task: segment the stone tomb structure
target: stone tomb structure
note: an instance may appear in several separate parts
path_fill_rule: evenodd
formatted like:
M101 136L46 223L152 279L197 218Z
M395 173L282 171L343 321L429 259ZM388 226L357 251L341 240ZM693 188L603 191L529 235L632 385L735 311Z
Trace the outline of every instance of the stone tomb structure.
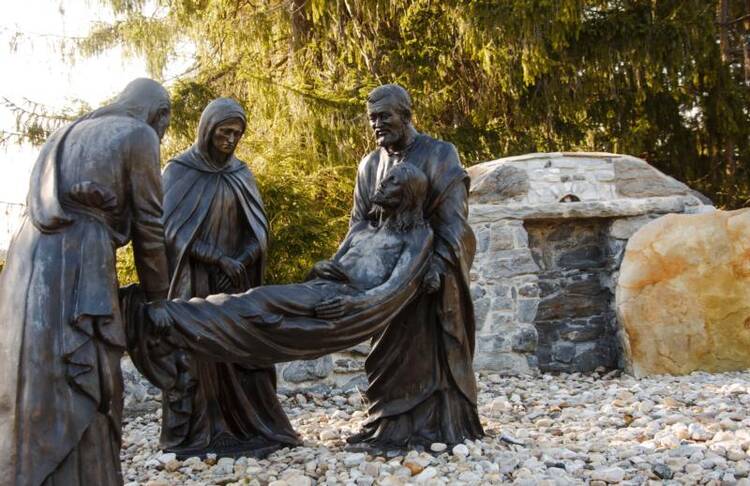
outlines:
M702 212L710 207L710 200L637 158L606 153L541 153L501 159L471 167L470 222L477 236L477 252L472 272L472 288L477 324L475 369L527 373L537 368L543 371L590 371L598 367L615 368L622 367L620 338L614 299L618 270L627 241L642 225L665 214Z

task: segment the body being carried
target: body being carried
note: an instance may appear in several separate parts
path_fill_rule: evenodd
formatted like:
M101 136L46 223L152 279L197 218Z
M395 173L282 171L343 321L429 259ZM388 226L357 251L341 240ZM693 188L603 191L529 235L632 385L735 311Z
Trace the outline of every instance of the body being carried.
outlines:
M173 329L162 342L163 346L178 347L203 358L238 363L251 367L301 359L310 359L353 346L382 331L396 314L416 296L432 250L432 231L423 218L422 209L427 187L427 177L416 167L406 164L393 168L380 184L373 201L378 209L378 220L343 242L340 250L333 259L316 264L306 282L288 285L261 286L240 294L230 295L222 294L185 301L179 299L166 304L165 308L173 320ZM168 354L156 351L152 356L160 356L152 365L168 368L169 364L156 362Z

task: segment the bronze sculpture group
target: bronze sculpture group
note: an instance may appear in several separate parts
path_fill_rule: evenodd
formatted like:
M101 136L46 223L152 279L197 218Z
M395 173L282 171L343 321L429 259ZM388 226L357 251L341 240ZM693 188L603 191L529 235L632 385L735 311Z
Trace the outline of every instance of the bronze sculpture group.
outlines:
M481 437L473 369L474 318L468 280L476 243L468 222L468 178L452 145L417 132L411 122L411 99L397 84L378 87L367 98L367 112L379 148L362 158L358 171L349 231L333 257L314 266L307 281L288 285L262 285L270 229L252 171L233 155L247 125L244 110L230 98L215 99L203 111L194 145L168 163L160 180L159 143L169 123L170 105L167 92L155 81L140 79L132 82L112 104L94 111L55 132L43 146L32 175L27 214L10 247L0 287L0 485L122 485L119 460L122 395L120 358L126 350L140 371L163 391L162 448L183 457L213 453L224 456L259 455L300 442L277 399L274 363L322 356L372 339L372 350L366 361L368 417L361 431L347 439L352 445L378 451L441 442L451 444ZM118 290L114 250L132 240L140 285Z

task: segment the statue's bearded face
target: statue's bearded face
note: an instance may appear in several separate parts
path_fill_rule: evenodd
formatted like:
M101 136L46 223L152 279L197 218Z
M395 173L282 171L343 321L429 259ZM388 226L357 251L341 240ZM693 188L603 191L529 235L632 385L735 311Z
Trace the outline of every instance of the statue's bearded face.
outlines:
M212 145L217 151L225 155L229 155L233 153L244 131L244 126L241 120L237 119L231 119L218 124L212 135Z
M398 109L397 103L392 98L388 97L373 103L368 103L367 108L368 112L369 122L379 146L388 148L400 145L406 137L408 132L409 120L404 117Z

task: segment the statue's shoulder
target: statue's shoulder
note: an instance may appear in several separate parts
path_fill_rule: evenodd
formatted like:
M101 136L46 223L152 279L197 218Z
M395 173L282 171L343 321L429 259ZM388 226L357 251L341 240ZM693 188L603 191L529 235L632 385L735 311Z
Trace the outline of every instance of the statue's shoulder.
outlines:
M166 177L177 176L186 172L192 170L192 169L180 161L181 154L169 160L166 164L163 170L163 176Z
M430 153L434 158L436 162L449 165L456 165L461 166L460 161L456 147L452 143L438 139L437 139L425 134L421 134L424 144L427 146Z
M380 147L363 156L359 163L358 167L358 171L361 173L376 170L378 164L380 160Z
M124 145L145 150L152 150L159 147L160 143L157 133L153 128L144 122L128 116L111 115L85 120L81 122L81 130L98 134L103 131L109 133L107 137L100 138Z

